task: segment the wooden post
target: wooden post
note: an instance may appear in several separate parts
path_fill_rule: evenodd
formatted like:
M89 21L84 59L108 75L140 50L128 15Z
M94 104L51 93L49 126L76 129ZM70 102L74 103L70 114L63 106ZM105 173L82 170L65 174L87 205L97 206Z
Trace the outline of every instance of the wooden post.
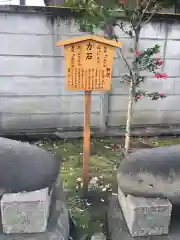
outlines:
M72 91L85 91L84 116L84 129L83 164L83 177L84 193L87 194L89 180L88 167L90 152L90 129L91 107L91 95L92 91L96 91L103 92L109 91L111 87L112 69L114 58L114 48L116 47L121 48L121 42L112 41L93 35L88 35L75 38L71 39L57 42L55 46L64 46L64 50L66 65L66 86L67 90ZM105 131L106 124L105 124L108 112L107 110L108 104L105 106L103 100L101 103L101 131ZM106 107L106 111L105 112L104 107Z
M89 179L88 168L90 152L90 136L91 132L90 131L91 113L91 91L85 91L84 104L84 139L83 156L83 179L84 191L87 192L88 185Z

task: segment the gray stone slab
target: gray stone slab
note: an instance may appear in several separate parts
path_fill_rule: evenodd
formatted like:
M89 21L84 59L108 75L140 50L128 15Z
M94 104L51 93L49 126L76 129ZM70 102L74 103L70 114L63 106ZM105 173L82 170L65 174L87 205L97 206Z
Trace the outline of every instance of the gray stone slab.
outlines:
M177 216L172 216L169 234L168 235L160 236L151 236L139 237L133 238L130 234L124 218L120 207L117 194L116 195L112 195L109 199L109 204L107 213L108 223L109 232L112 240L134 240L132 239L141 240L179 240L180 238L180 215L178 212Z
M168 199L145 198L139 197L135 197L131 195L125 196L119 187L118 192L118 199L125 219L130 232L133 237L141 236L156 235L161 235L168 234L171 216L172 205L169 201Z
M58 180L55 187L54 188L52 195L52 199L50 215L46 232L42 233L32 234L6 234L2 233L2 229L0 229L0 240L68 240L69 236L70 227L69 220L69 214L67 206L67 203L60 180Z
M51 199L51 193L48 188L43 189L31 192L27 192L10 194L4 194L1 200L1 212L3 232L7 234L14 233L33 233L44 232L46 231L49 214L49 210Z

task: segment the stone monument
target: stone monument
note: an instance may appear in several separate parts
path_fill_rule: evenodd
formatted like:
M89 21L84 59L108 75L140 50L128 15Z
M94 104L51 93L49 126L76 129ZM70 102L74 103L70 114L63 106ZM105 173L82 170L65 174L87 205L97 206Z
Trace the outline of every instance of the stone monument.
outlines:
M150 149L145 149L134 152L123 159L118 170L118 200L127 225L130 233L132 237L160 235L168 235L170 223L172 206L180 205L180 144L168 147L161 147Z
M61 183L58 177L60 168L60 159L48 152L34 145L4 138L0 138L0 193L1 199L0 203L1 209L1 226L2 230L0 233L0 240L10 239L10 235L13 240L18 239L29 239L33 233L33 239L59 239L68 240L69 234L69 215Z

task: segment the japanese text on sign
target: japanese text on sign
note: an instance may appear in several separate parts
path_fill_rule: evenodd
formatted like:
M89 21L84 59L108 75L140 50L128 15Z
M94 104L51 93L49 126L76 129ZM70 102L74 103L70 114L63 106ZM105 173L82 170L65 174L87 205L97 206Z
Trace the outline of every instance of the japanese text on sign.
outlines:
M96 90L110 90L110 84L112 72L112 66L114 55L114 48L111 46L91 40L82 42L76 43L71 44L65 47L66 67L67 75L66 73L67 81L67 88L70 90L83 90L87 91Z
M91 60L92 58L92 45L90 41L87 45L86 50L86 60Z

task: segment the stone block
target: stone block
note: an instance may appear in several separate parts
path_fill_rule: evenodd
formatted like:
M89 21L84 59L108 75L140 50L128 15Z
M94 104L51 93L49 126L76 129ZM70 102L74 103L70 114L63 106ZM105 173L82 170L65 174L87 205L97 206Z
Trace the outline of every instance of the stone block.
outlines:
M118 192L118 197L121 208L130 233L132 237L144 236L153 235L161 235L168 234L171 216L172 206L168 199L164 199L150 198L136 197L129 195L126 197L119 187Z
M1 210L2 224L3 232L7 234L18 233L33 233L44 232L46 231L49 214L50 205L51 199L51 192L49 195L49 189L45 188L37 191L20 193L12 194L4 194L1 200Z

